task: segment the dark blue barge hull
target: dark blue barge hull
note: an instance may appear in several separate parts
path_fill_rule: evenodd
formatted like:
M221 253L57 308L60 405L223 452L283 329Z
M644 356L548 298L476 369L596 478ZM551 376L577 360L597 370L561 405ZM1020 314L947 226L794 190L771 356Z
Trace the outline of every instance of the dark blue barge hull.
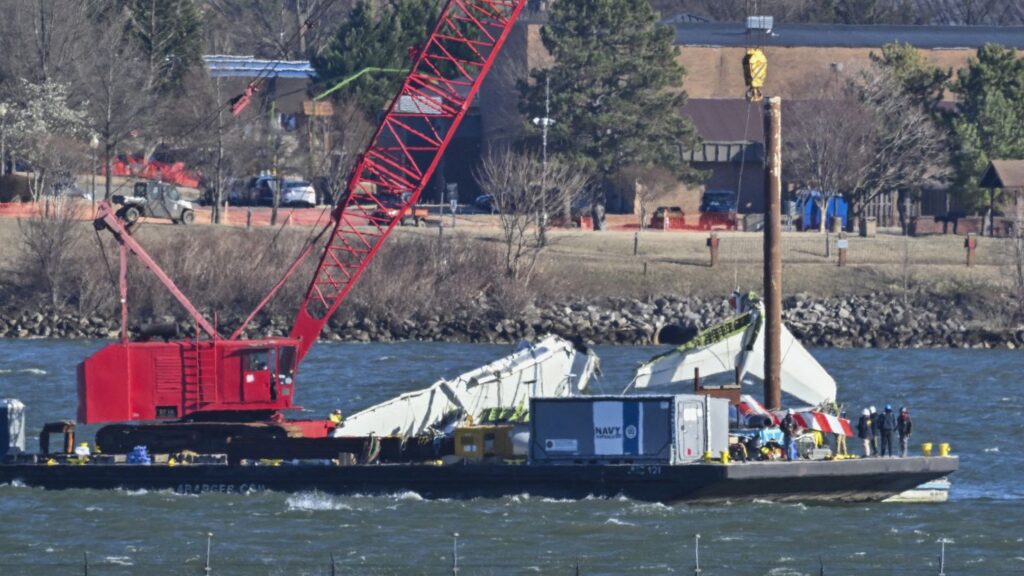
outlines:
M454 465L394 464L341 466L301 465L260 466L196 465L165 466L0 464L0 482L52 489L124 489L171 490L183 493L271 491L318 491L336 494L392 494L411 490L426 498L490 498L521 494L568 499L623 496L637 500L669 503L755 500L857 502L881 500L958 470L957 457L914 457L902 459L740 463L736 464L636 465L553 465L467 464Z

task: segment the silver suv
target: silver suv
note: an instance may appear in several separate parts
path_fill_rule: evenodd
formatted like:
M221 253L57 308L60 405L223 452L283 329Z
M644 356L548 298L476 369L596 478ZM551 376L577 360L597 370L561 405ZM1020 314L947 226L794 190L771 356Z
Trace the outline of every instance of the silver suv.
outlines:
M167 183L151 181L135 183L132 196L115 195L112 199L114 203L122 206L117 212L118 216L130 226L134 224L142 217L170 219L172 222L186 225L194 223L195 216L193 204L182 199L176 187Z

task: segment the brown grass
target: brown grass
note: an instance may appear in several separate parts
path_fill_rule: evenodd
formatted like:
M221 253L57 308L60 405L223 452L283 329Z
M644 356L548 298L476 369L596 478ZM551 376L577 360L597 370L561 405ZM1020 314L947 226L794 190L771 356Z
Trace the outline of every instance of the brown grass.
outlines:
M437 228L399 229L384 247L337 316L339 321L367 316L401 321L448 313L487 298L507 316L516 316L530 301L582 297L646 297L661 294L720 296L734 289L761 290L761 236L756 234L721 233L720 266L710 269L705 234L649 231L640 234L639 255L633 256L633 232L551 231L548 248L541 252L536 275L529 286L511 283L502 275L501 242L496 229L461 225L438 236ZM979 238L978 266L966 269L962 237L944 236L908 239L884 234L872 239L850 238L849 266L842 268L824 257L824 237L814 233L786 233L783 240L784 292L823 297L881 292L897 296L911 289L938 293L984 295L1013 289L1012 246L1009 240ZM217 310L223 328L228 329L252 309L291 263L309 237L309 228L263 229L249 230L208 226L187 227L149 223L137 230L136 236L191 300L209 314ZM70 256L60 298L65 308L102 316L117 314L117 246L105 231L97 238L89 223L75 222L76 241L67 247ZM25 243L16 221L0 221L0 268L3 272L3 300L16 308L48 305L49 299L39 291L40 273L25 254ZM153 275L132 258L129 295L132 318L138 321L167 314L183 317L182 311ZM268 307L269 314L291 316L300 302L316 261L315 253Z

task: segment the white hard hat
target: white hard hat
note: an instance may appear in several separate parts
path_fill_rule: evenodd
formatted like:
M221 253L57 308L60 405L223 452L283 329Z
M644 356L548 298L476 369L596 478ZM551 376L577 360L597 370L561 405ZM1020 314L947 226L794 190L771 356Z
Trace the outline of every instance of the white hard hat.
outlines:
M790 409L787 410L787 414L791 415L795 414L794 410L790 408Z
M876 407L872 405L870 408L870 412L873 413L877 412L876 411Z
M869 416L870 414L870 412L868 408L864 408L862 414L864 416Z

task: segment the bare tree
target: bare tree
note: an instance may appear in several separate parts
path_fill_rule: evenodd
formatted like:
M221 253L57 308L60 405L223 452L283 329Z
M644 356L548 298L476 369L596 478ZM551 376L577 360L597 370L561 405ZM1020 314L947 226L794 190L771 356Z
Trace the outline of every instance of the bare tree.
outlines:
M538 256L543 246L539 241L538 215L543 205L563 206L571 203L582 195L589 182L588 175L562 159L549 157L547 168L548 191L543 191L541 184L542 161L534 154L503 151L492 153L484 157L476 174L477 181L483 191L492 196L493 207L497 210L505 248L504 267L506 276L523 284L529 284Z
M307 58L312 54L319 54L326 46L338 26L354 5L355 0L200 0L206 15L206 32L210 44L216 42L224 52L242 54L252 54L259 57L279 59L294 59Z
M649 167L633 166L622 171L616 178L616 185L621 189L634 191L635 211L639 219L639 226L641 230L646 230L649 222L649 216L657 206L672 196L679 184L678 179L669 171L660 167Z
M999 15L1007 9L1002 7L1004 0L955 0L951 2L945 2L944 10L953 23L965 25L977 25L989 23L1000 23L999 20L995 20L991 17Z
M60 308L65 302L65 287L73 276L73 260L76 246L80 242L84 228L78 221L79 206L75 200L67 197L48 197L32 218L17 220L25 249L20 254L21 280L25 285L41 292L53 307Z
M90 22L89 14L96 0L0 0L0 56L0 78L23 78L35 83L51 80L67 79L67 73L80 53L81 46L80 42Z
M331 115L311 118L309 145L309 153L310 176L315 179L320 191L330 195L332 204L336 204L345 190L348 177L359 154L365 147L374 133L375 127L368 119L360 106L354 101L331 102Z
M93 24L86 35L82 49L83 53L77 67L77 84L91 119L93 129L101 140L103 164L108 175L112 173L113 163L119 148L127 139L142 136L156 115L157 97L146 88L145 70L140 53L134 41L126 31L127 12L112 16L111 21ZM105 197L109 198L112 192L111 177L106 179Z
M945 178L949 167L948 147L944 135L938 128L932 115L903 90L898 80L889 71L874 63L861 74L856 87L858 98L871 117L867 161L853 173L852 202L854 216L860 216L867 204L884 192L917 189L926 178Z
M871 138L873 134L871 117L849 88L830 94L820 94L823 98L796 102L794 113L788 117L785 140L788 178L802 187L819 193L814 200L822 216L819 223L819 232L825 232L827 208L832 199L838 195L851 193L857 185L856 176L864 171L866 163L870 161Z

